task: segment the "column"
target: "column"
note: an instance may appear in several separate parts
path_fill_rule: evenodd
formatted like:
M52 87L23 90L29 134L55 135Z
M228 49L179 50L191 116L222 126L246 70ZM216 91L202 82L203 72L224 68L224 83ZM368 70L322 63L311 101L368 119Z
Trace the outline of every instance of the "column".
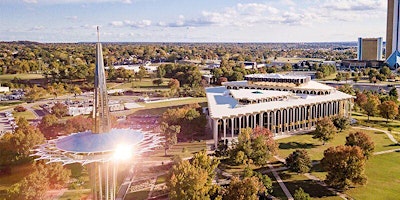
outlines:
M226 125L227 121L224 117L223 122L223 131L224 139L226 139L226 129L227 123Z
M258 114L253 114L253 128L257 127L256 126L256 115Z
M242 116L239 116L238 119L239 124L238 127L238 132L240 135L241 131L241 127L242 123L241 122Z
M231 134L232 140L234 136L235 122L236 121L235 118L231 118L230 121L231 119Z
M262 111L259 115L259 122L261 130L264 128L264 124L263 120L264 114Z
M212 119L212 124L213 124L212 128L213 132L214 146L216 148L217 148L218 142L218 120L216 119Z
M249 124L249 115L246 115L246 128L249 127L250 127Z

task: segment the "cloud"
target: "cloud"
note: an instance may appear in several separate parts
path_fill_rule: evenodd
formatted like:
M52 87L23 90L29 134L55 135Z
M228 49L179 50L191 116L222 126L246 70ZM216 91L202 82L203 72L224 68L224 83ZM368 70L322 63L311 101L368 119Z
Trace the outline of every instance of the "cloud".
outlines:
M327 0L323 5L323 7L334 10L345 11L368 11L372 10L385 9L385 5L383 1L377 0Z
M135 21L126 20L122 21L113 21L109 23L111 26L116 27L122 27L126 26L136 28L142 28L147 27L152 25L152 21L151 20L143 19L145 20Z
M65 18L72 21L76 21L78 18L78 16L68 16Z
M24 3L35 4L39 3L38 2L37 0L23 0Z
M30 27L29 31L38 31L43 30L46 28L43 26L35 26L31 28Z

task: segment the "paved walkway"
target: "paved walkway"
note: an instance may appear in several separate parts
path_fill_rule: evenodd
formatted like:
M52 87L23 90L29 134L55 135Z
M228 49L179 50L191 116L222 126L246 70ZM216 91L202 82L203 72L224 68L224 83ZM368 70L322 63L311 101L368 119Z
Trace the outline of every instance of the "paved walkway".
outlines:
M309 179L314 181L320 185L326 187L327 189L335 194L341 198L346 200L348 199L352 199L349 197L345 194L339 192L332 188L331 188L325 184L322 180L315 176L310 174L311 173L305 173L304 175Z
M361 127L357 126L359 127L352 127L356 129L370 130L375 131L379 131L385 133L392 142L397 144L398 142L389 131L384 130L370 127Z
M373 153L373 155L379 155L389 153L396 152L400 152L400 148L396 149L395 149L383 151Z
M289 190L288 190L286 186L282 180L279 175L271 164L266 165L270 168L273 175L277 181L280 186L282 190L285 194L288 199L289 200L294 200L294 199Z

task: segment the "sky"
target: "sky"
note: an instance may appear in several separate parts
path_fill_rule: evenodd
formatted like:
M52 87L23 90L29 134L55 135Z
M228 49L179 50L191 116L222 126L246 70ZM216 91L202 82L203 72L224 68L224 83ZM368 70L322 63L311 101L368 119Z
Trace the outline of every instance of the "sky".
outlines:
M385 41L387 0L241 0L0 0L0 41L10 41L25 40L41 42L93 42L97 40L96 31L96 26L100 26L100 40L104 42L331 42L356 41L358 37L383 37Z

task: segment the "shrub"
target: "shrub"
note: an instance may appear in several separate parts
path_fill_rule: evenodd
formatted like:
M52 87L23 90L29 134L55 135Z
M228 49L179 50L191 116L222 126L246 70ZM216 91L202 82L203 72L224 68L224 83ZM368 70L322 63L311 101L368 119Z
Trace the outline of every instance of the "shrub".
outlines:
M14 108L14 111L19 112L25 112L27 109L25 107L21 106L18 106Z

